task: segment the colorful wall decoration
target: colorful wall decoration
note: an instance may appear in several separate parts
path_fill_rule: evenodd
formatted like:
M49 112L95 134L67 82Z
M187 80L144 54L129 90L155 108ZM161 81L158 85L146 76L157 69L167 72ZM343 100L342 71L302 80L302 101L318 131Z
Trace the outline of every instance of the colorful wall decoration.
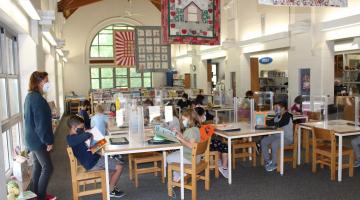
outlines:
M161 0L162 25L163 43L178 44L213 45L220 45L220 0Z
M347 7L348 5L348 0L258 0L259 4L268 5L288 6L300 6L321 7L323 6L328 7Z
M135 63L135 45L134 41L135 37L134 31L130 30L116 30L118 31L114 31L114 43L115 41L114 48L114 60L115 64L121 67L134 67Z
M170 45L166 44L162 44L161 30L161 26L137 26L135 29L135 46L136 51L135 56L136 66L138 72L166 72L171 66L171 49Z

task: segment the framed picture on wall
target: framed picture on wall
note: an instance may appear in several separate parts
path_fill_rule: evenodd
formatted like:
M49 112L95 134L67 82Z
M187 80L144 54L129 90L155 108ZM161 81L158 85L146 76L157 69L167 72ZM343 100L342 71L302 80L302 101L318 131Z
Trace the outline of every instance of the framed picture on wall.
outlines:
M304 68L300 69L300 95L310 95L310 89L311 85L310 78L311 73L310 72L310 68Z

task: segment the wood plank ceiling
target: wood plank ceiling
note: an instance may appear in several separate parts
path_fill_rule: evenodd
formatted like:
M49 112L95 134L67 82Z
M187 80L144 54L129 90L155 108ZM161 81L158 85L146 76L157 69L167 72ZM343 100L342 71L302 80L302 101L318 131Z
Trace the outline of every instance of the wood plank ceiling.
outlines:
M102 0L60 0L57 4L57 6L58 12L62 12L64 17L67 19L79 8L86 5L101 1ZM161 9L161 0L149 0L160 12ZM122 0L124 1L126 0ZM131 0L127 0L129 1Z

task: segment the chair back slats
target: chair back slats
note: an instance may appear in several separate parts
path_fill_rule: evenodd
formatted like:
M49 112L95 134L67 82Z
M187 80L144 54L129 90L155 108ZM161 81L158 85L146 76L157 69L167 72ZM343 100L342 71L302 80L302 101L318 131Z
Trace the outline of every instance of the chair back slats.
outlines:
M74 155L71 147L67 147L68 156L70 161L71 171L72 175L75 176L76 176L77 172L77 168L78 168L77 164L77 160Z
M309 120L315 120L316 121L321 120L321 113L319 112L309 112L307 113L308 119Z
M333 135L334 135L333 131L325 129L319 128L314 127L313 130L313 136L315 140L327 141L330 142L334 139Z
M209 149L209 145L210 137L208 140L198 143L196 143L193 147L192 151L192 155L195 156L205 154L205 152Z

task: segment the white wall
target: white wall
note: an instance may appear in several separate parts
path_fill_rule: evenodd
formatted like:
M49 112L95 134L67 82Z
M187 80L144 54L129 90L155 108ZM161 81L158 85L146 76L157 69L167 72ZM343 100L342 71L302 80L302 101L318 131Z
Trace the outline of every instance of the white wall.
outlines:
M87 59L88 48L90 44L90 42L98 31L110 24L115 23L128 22L134 25L161 25L160 13L154 5L153 6L149 0L124 1L116 0L104 0L79 8L71 17L66 20L63 33L66 43L65 49L69 49L70 53L67 63L64 68L64 87L65 95L71 91L75 91L77 94L87 96L90 89L90 74L89 65ZM165 74L154 73L153 82L155 87L160 85L158 80L162 80L163 84L165 84ZM126 15L125 11L129 10L133 13L139 13L142 15L136 15L130 18L132 19L121 17Z

